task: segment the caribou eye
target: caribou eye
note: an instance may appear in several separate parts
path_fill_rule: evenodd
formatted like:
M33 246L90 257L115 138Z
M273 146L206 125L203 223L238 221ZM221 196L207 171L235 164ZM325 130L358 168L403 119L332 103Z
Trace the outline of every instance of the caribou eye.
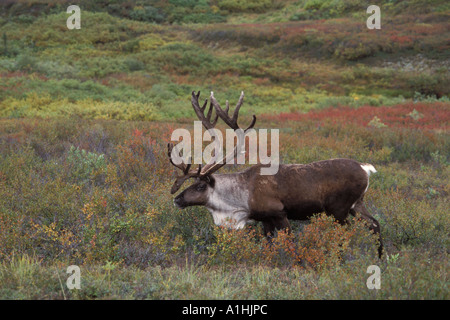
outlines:
M197 191L204 191L206 188L206 184L199 184L196 188Z

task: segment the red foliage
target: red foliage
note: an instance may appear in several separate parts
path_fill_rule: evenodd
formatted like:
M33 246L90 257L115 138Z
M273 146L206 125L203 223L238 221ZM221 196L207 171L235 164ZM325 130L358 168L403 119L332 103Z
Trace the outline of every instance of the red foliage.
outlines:
M143 133L143 131L136 128L136 129L133 130L132 135L132 136L137 137L142 137Z
M283 113L276 115L265 115L264 118L276 121L301 121L310 120L320 122L328 121L334 123L350 123L365 126L376 116L385 124L389 127L400 127L407 128L436 130L434 129L446 130L450 129L450 104L438 102L432 103L414 103L413 102L391 106L384 106L380 107L370 106L364 106L356 109L348 107L329 108L324 110L312 111L305 114L297 113ZM418 120L409 115L414 109L422 116Z
M395 20L383 25L383 33L368 29L359 21L349 18L278 23L256 24L220 25L207 26L199 30L199 37L203 40L216 42L218 39L235 41L244 45L258 47L263 43L271 43L273 48L287 52L291 51L296 54L303 50L310 51L315 55L324 55L328 54L348 60L357 60L380 51L391 52L423 48L429 50L444 51L449 49L448 34L448 23L441 20L437 14L425 14L416 16L402 15L396 16ZM417 21L429 21L426 25Z

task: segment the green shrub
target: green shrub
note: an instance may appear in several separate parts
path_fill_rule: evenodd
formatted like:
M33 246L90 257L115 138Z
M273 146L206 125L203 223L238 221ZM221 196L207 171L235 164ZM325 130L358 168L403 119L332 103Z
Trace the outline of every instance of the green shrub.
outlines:
M248 12L246 11L255 12L264 12L273 7L273 2L275 1L269 0L246 0L248 1L240 0L219 0L218 3L219 8L233 12Z
M163 22L165 19L164 15L156 8L151 6L145 6L143 7L134 7L132 11L131 11L129 15L131 19L141 21L159 23Z
M145 69L145 67L144 63L136 59L132 58L126 58L124 62L124 63L129 71L137 71Z
M72 145L68 151L67 160L71 170L72 176L76 181L86 182L87 180L91 179L100 174L104 173L106 169L106 160L104 155L102 154L99 155L92 152L87 152L83 149L76 148Z
M21 71L32 72L36 70L36 65L37 67L38 62L37 58L28 54L24 53L26 54L22 54L17 57L15 67L16 69Z

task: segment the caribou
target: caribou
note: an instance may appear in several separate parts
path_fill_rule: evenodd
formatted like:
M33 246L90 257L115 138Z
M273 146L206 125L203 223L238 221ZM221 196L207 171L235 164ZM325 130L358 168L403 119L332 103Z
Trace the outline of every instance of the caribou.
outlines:
M174 204L181 209L191 206L205 206L212 215L215 224L237 229L242 228L250 221L262 221L264 233L269 239L275 235L276 230L285 229L291 231L289 220L307 220L315 214L323 212L334 217L341 224L345 224L349 215L355 216L358 212L361 218L368 222L368 228L379 237L378 253L381 258L383 248L380 233L380 224L368 211L364 204L364 197L368 189L370 175L377 172L373 165L343 158L324 160L306 164L280 164L277 173L272 175L261 175L261 168L266 165L256 164L242 172L222 174L215 173L228 162L218 161L210 162L203 166L200 164L197 169L191 169L191 163L175 164L172 158L175 151L172 144L168 144L169 161L183 173L176 178L170 193L175 194L186 180L193 178L195 182L175 197ZM224 111L211 92L209 111L205 114L208 98L201 108L198 100L201 93L193 91L191 99L193 108L198 118L207 130L214 129L219 117L233 130L240 130L237 122L239 111L244 99L243 91L231 117L228 113L229 107L228 100ZM253 128L256 122L255 115L244 133ZM212 119L213 109L217 115ZM235 147L234 156L238 153Z

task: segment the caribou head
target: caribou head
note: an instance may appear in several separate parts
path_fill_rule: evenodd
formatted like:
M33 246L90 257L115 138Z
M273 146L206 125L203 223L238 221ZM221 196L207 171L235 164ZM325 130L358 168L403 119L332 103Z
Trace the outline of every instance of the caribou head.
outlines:
M173 152L176 152L172 143L168 143L168 155L171 164L181 170L182 174L177 176L175 181L171 189L171 194L176 193L185 181L192 178L195 182L178 195L174 200L174 204L181 208L197 205L207 205L209 199L215 186L216 179L213 174L226 164L231 158L235 158L238 150L238 145L227 155L222 159L218 160L214 158L207 164L203 167L200 163L196 169L191 170L191 166L192 158L187 164L183 163L176 165L172 159ZM192 92L191 103L196 114L206 130L210 130L214 129L219 117L232 129L236 131L241 129L237 123L239 111L244 99L244 92L242 92L235 108L233 115L229 117L229 104L226 100L226 107L224 111L215 98L213 92L211 92L209 109L206 115L205 114L208 98L200 108L199 102L200 90L198 93ZM253 118L249 126L243 131L244 135L249 130L253 128L256 122L256 118L253 114ZM213 110L215 110L216 116L212 119Z

